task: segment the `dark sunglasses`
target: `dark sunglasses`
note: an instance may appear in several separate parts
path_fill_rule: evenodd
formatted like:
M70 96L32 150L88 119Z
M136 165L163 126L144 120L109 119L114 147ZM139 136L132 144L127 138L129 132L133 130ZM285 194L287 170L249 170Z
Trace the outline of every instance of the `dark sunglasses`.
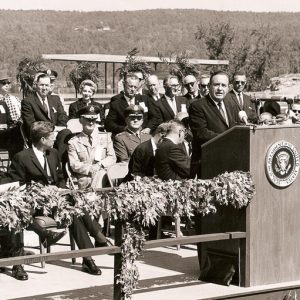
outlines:
M192 86L196 83L194 82L190 82L185 84L187 85L185 86L192 85Z
M5 85L12 83L11 82L7 80L3 80L5 81L1 81L0 84Z
M141 116L129 116L129 119L132 120L141 120L144 118Z
M97 118L91 118L81 117L88 122L90 122L95 123L97 120Z
M235 81L236 84L241 84L243 85L247 82L243 81Z

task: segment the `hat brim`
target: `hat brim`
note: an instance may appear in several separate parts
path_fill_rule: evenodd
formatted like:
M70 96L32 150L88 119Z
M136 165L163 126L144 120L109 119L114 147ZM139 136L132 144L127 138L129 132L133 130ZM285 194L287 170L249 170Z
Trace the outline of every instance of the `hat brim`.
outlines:
M79 117L82 117L88 119L92 119L97 120L98 116L96 115L82 115Z

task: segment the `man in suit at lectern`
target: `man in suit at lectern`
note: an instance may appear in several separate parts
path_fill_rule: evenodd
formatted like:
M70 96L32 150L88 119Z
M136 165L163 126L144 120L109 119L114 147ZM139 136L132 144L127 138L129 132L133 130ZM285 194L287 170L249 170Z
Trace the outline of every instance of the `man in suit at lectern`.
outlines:
M191 172L192 177L196 175L201 176L200 168L201 152L201 145L206 142L215 137L219 134L239 123L238 110L236 105L231 98L225 98L228 92L229 86L229 78L227 74L221 71L222 72L217 72L211 75L209 90L209 94L201 99L201 101L196 101L191 104L189 112L190 114L190 125L193 135L193 148ZM195 215L195 228L196 234L201 234L200 224L201 225L201 215ZM201 266L201 245L197 243L199 265Z
M193 135L193 146L192 165L191 174L193 178L197 173L199 177L200 175L201 145L223 132L239 123L238 108L231 98L225 98L228 92L229 86L229 79L228 74L222 71L220 71L211 75L209 90L209 94L201 99L201 101L196 101L191 104L189 111L190 128L191 128Z

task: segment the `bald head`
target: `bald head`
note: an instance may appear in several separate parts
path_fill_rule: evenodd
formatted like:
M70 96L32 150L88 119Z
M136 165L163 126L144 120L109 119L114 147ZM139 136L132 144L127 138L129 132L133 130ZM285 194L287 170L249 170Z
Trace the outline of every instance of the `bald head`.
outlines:
M150 94L154 96L158 95L159 93L159 81L157 76L155 75L150 75L147 79L147 83L146 81L147 87L148 89Z

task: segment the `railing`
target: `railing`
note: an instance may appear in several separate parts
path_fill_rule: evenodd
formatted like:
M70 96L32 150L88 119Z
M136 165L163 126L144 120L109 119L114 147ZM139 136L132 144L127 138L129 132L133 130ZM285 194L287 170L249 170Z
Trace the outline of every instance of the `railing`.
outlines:
M117 300L121 299L121 286L117 282L116 275L120 273L122 262L121 252L120 245L121 247L123 228L121 222L116 222L115 233L115 246L68 251L43 254L32 255L13 257L0 259L0 267L22 264L28 264L58 260L88 256L102 255L107 254L114 254L114 280L113 299ZM199 235L179 237L177 238L171 238L160 240L153 240L145 242L144 249L150 249L159 247L172 246L187 244L209 242L225 240L231 240L236 239L240 240L246 238L246 232L226 232L224 233L218 233Z

